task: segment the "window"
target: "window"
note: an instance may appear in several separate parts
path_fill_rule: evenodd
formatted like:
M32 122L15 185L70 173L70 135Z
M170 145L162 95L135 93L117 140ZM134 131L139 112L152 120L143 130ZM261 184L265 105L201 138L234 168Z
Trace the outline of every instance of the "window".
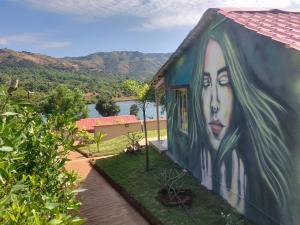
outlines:
M188 131L188 116L187 97L188 99L187 92L187 88L183 89L176 90L176 97L178 109L178 125L179 127L182 131L187 133Z

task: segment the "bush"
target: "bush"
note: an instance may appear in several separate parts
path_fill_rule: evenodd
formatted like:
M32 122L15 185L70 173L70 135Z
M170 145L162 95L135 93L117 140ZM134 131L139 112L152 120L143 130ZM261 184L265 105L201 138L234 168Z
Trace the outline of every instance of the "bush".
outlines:
M68 153L73 147L75 130L75 126L71 123L69 119L63 116L58 117L54 116L50 116L47 121L39 114L34 106L24 102L12 102L7 94L7 88L0 87L0 106L0 224L20 224L24 225L28 224L32 225L49 224L81 224L82 220L76 216L80 204L75 198L76 192L75 187L77 183L77 177L72 173L66 172L64 168Z
M139 108L137 104L134 104L130 106L130 115L134 115L137 116L139 111Z
M98 99L96 104L95 108L98 112L100 114L105 117L110 116L116 116L120 112L120 108L112 98L113 97L111 97L107 95L101 95L103 96L98 96L97 99Z

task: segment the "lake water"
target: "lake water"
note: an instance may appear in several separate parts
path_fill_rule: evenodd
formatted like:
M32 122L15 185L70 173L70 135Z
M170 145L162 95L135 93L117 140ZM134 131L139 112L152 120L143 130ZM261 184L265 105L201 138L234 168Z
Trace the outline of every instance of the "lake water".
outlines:
M130 113L130 106L134 104L138 104L134 101L124 101L120 102L116 102L116 104L120 107L120 111L118 115L129 115ZM155 103L148 103L148 105L146 109L146 117L149 119L155 119L156 117L156 108ZM96 111L95 107L95 104L88 104L88 118L92 118L103 117ZM163 111L161 106L159 107L160 113L160 117L166 117L166 115L165 111ZM143 117L141 108L138 113L139 120L140 119L144 118Z

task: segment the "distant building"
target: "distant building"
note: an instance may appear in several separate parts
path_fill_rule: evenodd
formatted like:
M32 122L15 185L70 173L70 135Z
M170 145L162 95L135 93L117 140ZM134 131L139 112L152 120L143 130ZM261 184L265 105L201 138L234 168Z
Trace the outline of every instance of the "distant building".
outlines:
M128 132L139 132L143 131L143 121L137 119L136 115L124 115L122 116L115 116L95 118L89 118L83 119L76 121L76 125L79 130L86 130L91 133L101 132L106 134L105 140L124 135L128 134ZM150 120L147 120L147 130L157 130L157 125L156 127L157 122L154 118ZM166 120L161 118L161 128L164 129L166 128Z
M76 121L76 125L80 131L81 130L83 129L88 131L89 132L94 133L95 127L95 126L99 127L102 126L106 126L120 124L126 124L139 122L135 115L126 115L122 116L114 116L106 117L94 118L90 118L82 119L78 121Z

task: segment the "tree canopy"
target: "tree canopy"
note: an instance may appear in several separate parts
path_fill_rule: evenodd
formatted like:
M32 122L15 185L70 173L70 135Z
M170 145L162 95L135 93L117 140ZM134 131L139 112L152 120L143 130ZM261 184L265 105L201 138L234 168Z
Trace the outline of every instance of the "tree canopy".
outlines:
M139 106L138 108L137 104L134 104L130 106L130 115L134 115L137 116L139 111Z
M120 109L118 105L116 105L116 102L110 96L106 95L102 95L97 97L98 100L96 104L95 108L98 112L100 114L103 116L117 116L120 111Z
M42 112L46 115L65 115L72 118L72 119L76 120L87 117L88 112L86 102L84 95L80 90L76 88L72 90L67 87L63 85L58 85L55 89L51 91L49 95L46 99L42 104L41 108Z
M143 103L150 102L154 102L155 100L155 95L154 88L148 83L147 82L143 83L136 80L130 80L132 79L123 81L122 85L123 89L127 91L130 94L136 97L138 102Z

